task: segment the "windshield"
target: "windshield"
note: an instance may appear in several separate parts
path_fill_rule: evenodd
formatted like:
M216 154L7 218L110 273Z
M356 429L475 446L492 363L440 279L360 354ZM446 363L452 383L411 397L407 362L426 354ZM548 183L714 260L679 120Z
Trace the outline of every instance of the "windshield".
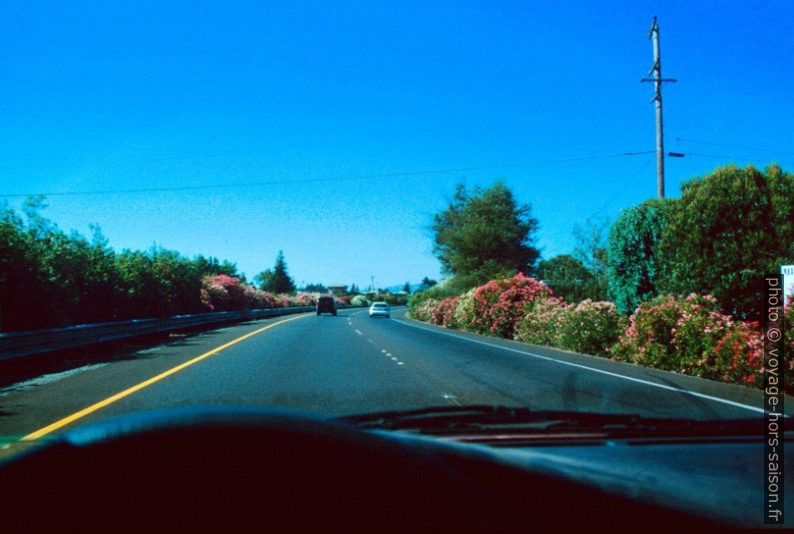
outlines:
M791 411L794 365L765 357L764 328L778 319L780 347L792 347L794 272L794 116L791 30L794 8L788 1L757 4L625 2L607 10L598 2L378 2L38 3L12 1L2 7L0 126L0 434L6 439L43 438L113 417L166 407L221 406L297 410L326 418L469 406L693 420L762 418L769 372L782 379L773 389ZM772 290L780 309L774 320L767 312Z

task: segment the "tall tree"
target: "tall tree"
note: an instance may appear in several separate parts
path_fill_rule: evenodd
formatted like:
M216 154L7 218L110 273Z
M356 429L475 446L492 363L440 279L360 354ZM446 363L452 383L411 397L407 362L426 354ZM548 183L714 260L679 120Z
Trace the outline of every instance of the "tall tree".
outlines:
M402 290L406 293L410 295L411 291L410 283L406 281L404 285Z
M607 299L608 287L607 250L607 234L610 221L606 218L588 218L583 225L575 225L573 231L575 243L574 252L574 257L580 261L591 275L589 280L584 287L586 298L598 301Z
M254 278L259 283L261 289L267 291L275 293L290 293L295 291L295 285L293 280L288 275L286 263L284 258L283 251L279 250L273 270L265 270Z
M533 274L539 252L533 245L534 235L539 223L531 215L530 205L519 205L508 187L502 181L498 181L486 189L475 188L470 196L463 184L458 185L451 204L443 211L435 215L433 226L435 237L434 251L439 259L445 272L465 279L475 285L490 278L519 271L528 274Z
M424 287L426 289L435 286L438 282L435 280L429 278L429 277L425 276L422 280L421 283Z
M591 272L585 267L581 261L570 255L559 255L540 262L537 272L538 277L554 291L555 295L559 296L569 303L576 303L591 297L590 289L593 284L593 277Z
M310 283L305 285L302 291L311 292L316 292L323 293L327 292L327 287L320 283Z
M670 218L664 229L661 246L664 269L662 284L667 291L678 293L709 293L718 299L725 312L744 319L760 320L765 301L763 283L764 275L778 272L781 265L790 264L794 257L794 175L772 164L763 172L751 165L744 168L729 164L706 176L683 184L681 197L674 203Z
M608 251L609 295L621 313L629 313L636 309L641 303L657 296L659 292L659 280L662 272L661 245L662 235L673 199L652 199L622 211L610 229L608 239Z

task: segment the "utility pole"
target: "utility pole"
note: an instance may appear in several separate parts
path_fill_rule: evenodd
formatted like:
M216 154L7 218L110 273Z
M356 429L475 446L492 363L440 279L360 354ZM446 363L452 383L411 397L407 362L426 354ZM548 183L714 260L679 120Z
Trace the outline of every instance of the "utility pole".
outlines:
M643 78L640 82L654 82L655 86L655 95L651 102L655 102L656 112L657 167L657 194L658 198L665 198L664 167L664 152L663 129L662 98L662 83L667 82L676 82L676 79L668 78L669 79L662 78L659 33L659 26L655 15L651 27L648 33L648 39L653 38L654 54L654 62L653 66L647 74L653 78Z

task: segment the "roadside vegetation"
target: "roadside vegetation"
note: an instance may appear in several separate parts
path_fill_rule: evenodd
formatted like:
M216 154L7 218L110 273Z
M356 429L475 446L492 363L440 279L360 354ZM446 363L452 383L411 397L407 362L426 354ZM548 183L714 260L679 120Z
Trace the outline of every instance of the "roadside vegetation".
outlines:
M308 293L282 291L286 272L283 256L280 252L274 270L277 276L262 281L267 289L273 281L277 292L255 287L238 274L235 263L202 256L187 258L174 251L154 246L146 251L132 250L114 251L96 227L90 240L75 232L67 234L41 215L43 198L31 198L24 204L21 215L8 207L0 209L0 332L50 328L71 325L205 312L308 305L314 305L316 296Z
M448 277L432 287L411 297L408 314L416 319L455 329L525 341L730 383L763 387L763 339L760 326L764 275L778 272L780 265L794 263L794 176L771 164L764 172L751 166L741 168L731 165L685 183L679 199L650 200L625 210L611 225L591 221L575 230L577 246L574 253L540 261L532 243L536 224L529 223L530 206L517 207L502 183L494 186L498 192L477 190L473 196L458 193L448 209L436 216L436 251ZM496 257L476 256L465 262L457 256L468 254L463 244L475 239L484 242L510 242L511 255ZM784 310L787 351L794 351L794 307L791 303ZM794 359L788 359L784 372L787 393L794 393ZM479 221L498 216L512 222L512 227L479 225ZM448 240L445 225L455 226L455 234L469 238ZM468 212L476 207L477 217Z

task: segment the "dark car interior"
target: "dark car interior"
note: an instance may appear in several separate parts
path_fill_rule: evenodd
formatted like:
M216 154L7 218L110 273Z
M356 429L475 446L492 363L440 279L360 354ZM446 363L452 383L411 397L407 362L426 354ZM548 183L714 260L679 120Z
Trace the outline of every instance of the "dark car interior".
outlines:
M470 452L440 444L413 445L378 433L364 432L344 423L270 412L228 413L181 412L178 416L145 414L77 430L22 455L0 467L0 486L3 490L4 523L9 532L32 526L44 529L100 528L104 530L164 528L346 528L478 528L599 528L660 526L689 529L721 526L707 520L674 510L613 494L571 480L500 463L475 448Z

